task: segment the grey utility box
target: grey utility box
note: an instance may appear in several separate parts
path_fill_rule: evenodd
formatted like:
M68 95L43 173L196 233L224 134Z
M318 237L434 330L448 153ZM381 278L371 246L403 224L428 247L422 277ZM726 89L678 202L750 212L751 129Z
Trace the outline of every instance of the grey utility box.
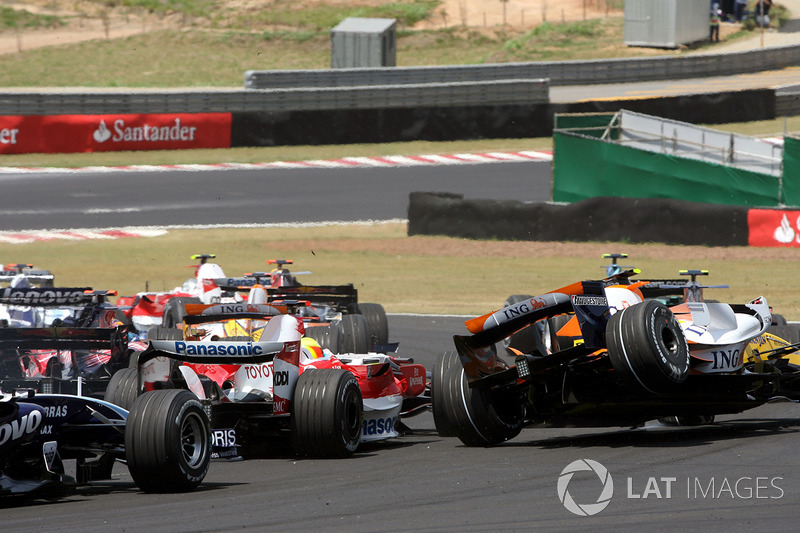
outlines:
M710 17L711 3L707 0L626 0L624 4L624 43L629 46L665 48L677 48L681 45L709 39Z
M396 19L370 18L363 18L349 17L331 30L331 68L350 68L396 66Z

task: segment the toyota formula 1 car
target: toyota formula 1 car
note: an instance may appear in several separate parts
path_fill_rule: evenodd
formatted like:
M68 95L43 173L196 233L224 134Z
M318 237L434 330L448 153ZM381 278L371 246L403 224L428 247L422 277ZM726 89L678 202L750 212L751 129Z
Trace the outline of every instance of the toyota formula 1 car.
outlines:
M528 299L466 322L470 335L454 335L456 350L438 356L432 372L432 398L435 423L441 435L456 436L469 446L493 445L515 437L525 425L576 426L636 426L653 419L670 419L683 426L710 422L716 414L741 412L776 398L800 398L799 367L763 355L764 336L772 321L768 305L763 296L743 305L687 301L670 307L655 299L644 299L648 281L632 282L633 270L602 280L580 282ZM507 362L495 345L526 326L549 321L550 328L530 327L532 334L550 330L554 337L546 344L541 338L526 351L510 349L514 362Z
M211 434L207 416L197 398L187 391L175 390L156 391L143 395L128 411L110 403L92 398L69 395L37 394L30 390L0 395L0 497L19 496L54 498L70 492L80 483L110 479L115 460L125 462L136 484L145 492L183 492L193 490L202 482L209 467L211 455ZM64 462L71 460L76 462L76 478L65 474Z
M352 454L361 443L395 437L401 433L400 418L416 414L429 406L429 399L423 395L427 383L425 368L411 361L379 353L353 354L333 354L308 337L304 338L305 327L302 318L290 313L289 305L267 304L264 289L252 289L246 304L187 305L184 330L157 330L161 339L150 339L148 348L137 356L137 368L125 369L115 374L107 390L106 399L121 406L127 405L145 391L175 388L190 390L210 412L215 443L228 447L215 451L217 457L247 456L262 450L272 438L289 438L297 455L316 457L343 457Z

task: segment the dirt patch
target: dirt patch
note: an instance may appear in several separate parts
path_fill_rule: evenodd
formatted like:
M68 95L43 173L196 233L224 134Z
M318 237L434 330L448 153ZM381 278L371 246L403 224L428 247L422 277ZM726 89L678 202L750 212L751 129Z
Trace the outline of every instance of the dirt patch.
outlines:
M119 38L162 29L180 29L190 26L204 26L203 20L187 20L176 14L157 15L144 10L121 7L109 7L97 2L50 0L29 0L24 3L3 3L5 7L28 10L32 13L58 15L66 24L60 27L0 32L0 54L15 53L19 51L98 39ZM503 26L514 31L530 29L540 24L544 20L552 22L574 21L606 15L605 0L510 0L504 3L499 0L444 0L431 18L416 25L416 29L439 29L458 25L478 29L483 28L495 30ZM267 9L278 0L231 0L216 3L215 10L243 13ZM294 4L298 9L319 4L334 5L377 5L387 3L386 0L303 0ZM609 16L620 16L620 11L608 10Z

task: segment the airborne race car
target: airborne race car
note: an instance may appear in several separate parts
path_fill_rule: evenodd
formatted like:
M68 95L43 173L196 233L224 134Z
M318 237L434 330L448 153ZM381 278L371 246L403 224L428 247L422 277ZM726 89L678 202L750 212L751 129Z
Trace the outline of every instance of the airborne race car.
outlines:
M74 490L76 484L109 479L116 459L125 462L136 484L146 492L183 492L193 490L202 482L208 470L211 456L211 434L208 419L199 401L189 392L177 390L155 391L142 396L129 411L104 401L81 396L40 394L27 390L0 396L0 496L58 497ZM76 460L76 479L66 474L63 463L68 460Z
M106 399L124 407L142 392L166 388L188 389L210 410L216 457L246 456L261 450L274 437L290 437L296 454L314 457L344 457L353 453L361 443L395 437L400 434L400 417L412 416L427 407L425 368L410 361L379 353L335 355L323 349L312 339L303 337L305 329L303 319L288 313L288 307L262 303L267 300L263 289L255 287L244 304L187 305L184 330L157 330L161 339L149 340L150 346L137 356L138 368L125 369L115 374L107 390Z
M469 446L493 445L517 436L525 424L584 427L609 426L638 426L649 420L672 417L682 425L709 423L717 414L742 412L778 397L800 398L798 383L800 368L791 364L778 364L773 358L754 355L772 321L769 308L763 296L743 305L699 302L687 302L671 307L655 300L645 300L642 291L650 282L631 282L632 270L604 280L579 282L465 322L472 336L454 335L456 350L438 356L432 372L432 398L435 423L441 435L456 436ZM564 325L548 328L556 334L547 348L540 338L535 348L524 353L516 351L513 365L504 362L494 345L526 326L542 321ZM528 328L536 335L541 328Z

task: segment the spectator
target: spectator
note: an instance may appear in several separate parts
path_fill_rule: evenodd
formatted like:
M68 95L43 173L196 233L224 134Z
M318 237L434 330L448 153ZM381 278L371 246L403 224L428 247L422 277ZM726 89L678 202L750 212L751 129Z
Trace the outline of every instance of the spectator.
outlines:
M772 5L772 0L757 0L754 6L754 13L756 22L758 27L768 28L770 24L769 12Z
M721 10L717 9L712 9L710 19L710 42L719 42L719 34L721 18Z
M747 8L747 0L736 0L734 6L734 17L737 22L741 22L744 17L745 12Z

